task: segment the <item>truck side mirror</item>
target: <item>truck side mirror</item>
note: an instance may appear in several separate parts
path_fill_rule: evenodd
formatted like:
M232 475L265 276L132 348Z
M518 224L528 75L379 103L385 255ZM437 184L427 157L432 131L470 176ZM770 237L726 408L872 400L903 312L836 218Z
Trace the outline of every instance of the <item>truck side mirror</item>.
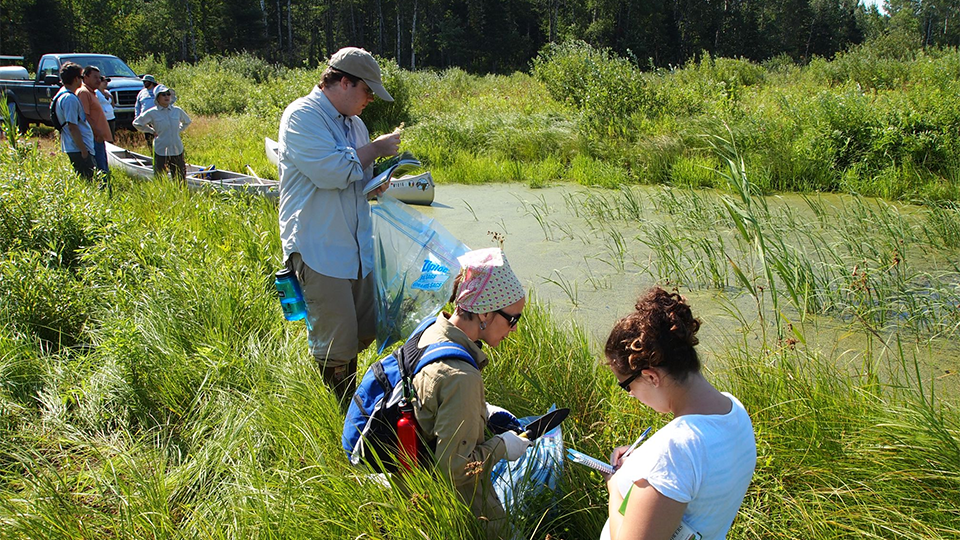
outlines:
M43 79L43 85L55 86L60 84L60 80L59 76L55 75L46 75Z

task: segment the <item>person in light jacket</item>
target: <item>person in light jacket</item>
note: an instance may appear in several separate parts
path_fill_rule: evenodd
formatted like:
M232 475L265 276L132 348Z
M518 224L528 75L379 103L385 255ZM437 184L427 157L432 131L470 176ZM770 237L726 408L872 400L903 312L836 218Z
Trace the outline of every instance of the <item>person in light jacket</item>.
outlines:
M156 105L155 100L155 94L158 83L153 75L147 74L142 77L144 88L140 90L136 98L134 114L135 117L139 116ZM149 133L144 133L145 140L148 145L152 144L153 135Z
M373 176L373 165L376 159L396 155L401 141L398 133L385 134L372 140L366 126L359 116L376 98L392 102L393 98L384 88L378 63L368 51L354 47L345 47L332 55L318 85L310 93L289 104L280 119L278 148L280 180L278 214L284 265L295 273L301 285L307 308L308 346L326 384L346 409L355 390L358 355L376 339L376 313L372 219L368 198L381 194L386 187L365 195L364 186Z
M184 146L179 134L191 124L191 118L180 108L171 104L172 96L171 90L162 84L156 87L156 106L142 113L134 119L133 126L140 131L154 136L153 144L154 154L153 166L155 175L160 176L169 168L171 174L176 181L183 182L186 175L186 166L184 156Z
M482 371L489 364L481 342L493 348L515 331L526 302L525 291L500 248L487 248L469 252L458 259L461 266L453 301L455 308L452 314L441 313L433 324L423 331L417 347L424 348L434 343L451 342L463 346L477 363L476 367L460 359L439 360L424 367L412 380L418 399L414 410L421 438L431 451L435 469L453 485L460 497L483 523L487 539L511 536L504 509L497 497L492 484L491 469L500 459L516 460L524 454L531 442L509 430L494 436L487 431L488 413Z

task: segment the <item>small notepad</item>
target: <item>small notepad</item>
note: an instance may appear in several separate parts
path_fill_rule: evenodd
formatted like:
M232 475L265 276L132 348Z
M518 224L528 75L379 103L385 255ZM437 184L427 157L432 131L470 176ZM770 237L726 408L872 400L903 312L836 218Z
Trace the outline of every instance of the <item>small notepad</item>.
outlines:
M607 475L615 473L615 469L608 463L573 449L567 448L567 458L572 461L589 467Z

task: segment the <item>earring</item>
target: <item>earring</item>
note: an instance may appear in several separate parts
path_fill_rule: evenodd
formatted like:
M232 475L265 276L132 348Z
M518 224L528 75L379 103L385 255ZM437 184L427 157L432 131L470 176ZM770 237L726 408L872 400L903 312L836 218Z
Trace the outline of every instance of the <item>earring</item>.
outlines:
M481 330L485 330L486 326L486 324L482 321L480 321L479 324L479 326Z

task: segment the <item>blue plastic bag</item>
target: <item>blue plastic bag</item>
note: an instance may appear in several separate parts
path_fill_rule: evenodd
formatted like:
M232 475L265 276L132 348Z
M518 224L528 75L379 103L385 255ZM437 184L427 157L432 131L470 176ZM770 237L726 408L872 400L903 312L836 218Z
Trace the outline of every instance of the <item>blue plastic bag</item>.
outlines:
M558 426L537 439L519 460L511 462L504 459L495 464L491 472L495 492L508 513L512 514L536 512L540 509L530 508L530 504L541 497L545 489L555 491L558 480L563 471L564 449L561 426ZM521 426L525 426L538 417L530 416L519 419ZM555 410L557 406L553 405L549 410Z
M382 353L392 343L405 340L421 321L436 314L448 301L453 289L453 282L460 268L457 258L469 251L467 247L432 218L428 218L405 204L385 194L380 196L378 204L372 206L375 255L375 280L376 284L378 353Z

